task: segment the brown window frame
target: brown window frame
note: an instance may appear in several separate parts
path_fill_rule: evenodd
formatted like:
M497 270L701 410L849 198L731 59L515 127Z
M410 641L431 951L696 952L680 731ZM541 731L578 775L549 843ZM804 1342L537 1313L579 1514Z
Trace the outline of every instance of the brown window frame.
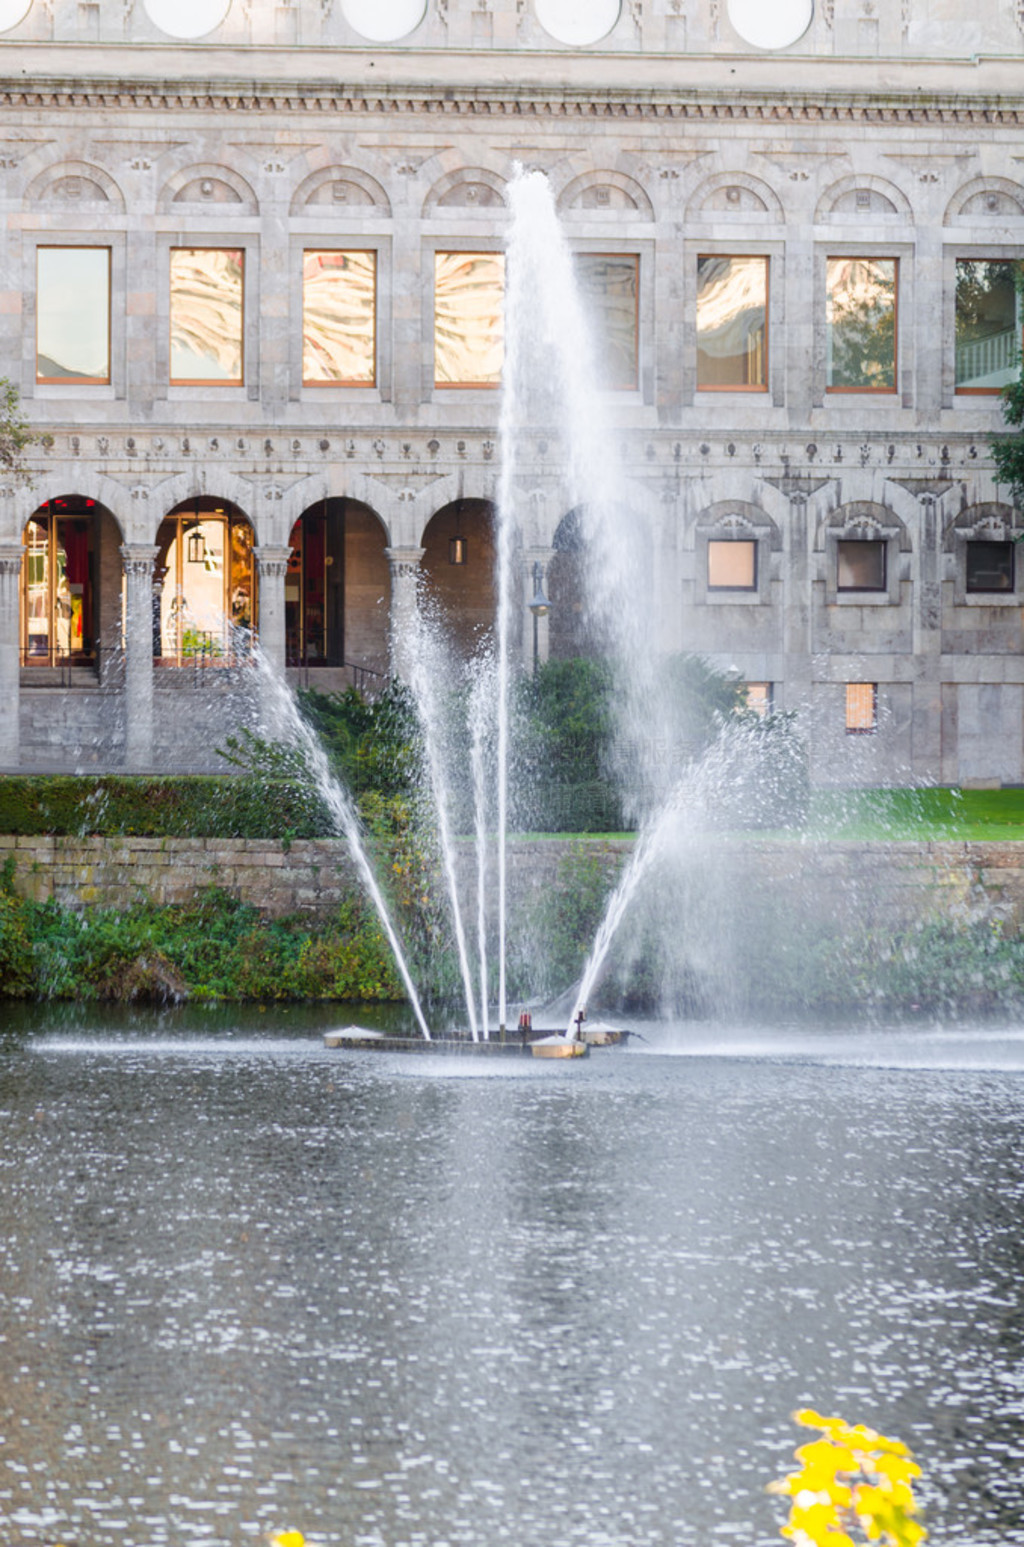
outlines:
M878 727L878 683L846 683L845 712L845 734L850 735L867 735L876 734ZM870 725L850 725L850 695L851 689L871 689L871 710L872 720Z
M1020 274L1024 274L1024 258L972 258L968 255L960 255L954 261L954 395L958 397L963 396L1000 396L1004 390L1002 386L982 387L957 385L956 378L956 269L959 264L969 262L998 263L1003 262L1015 266ZM1022 317L1018 347L1018 351L1024 354L1024 317Z
M173 358L173 297L169 295L168 316L168 384L172 387L204 387L218 390L229 389L238 389L245 386L246 360L245 322L247 294L246 268L247 250L245 246L219 244L187 244L175 243L169 249L168 284L174 252L238 252L241 258L241 291L239 355L239 374L237 378L190 377L177 377L171 374L171 362Z
M884 538L845 538L841 537L836 539L836 593L844 595L856 594L873 595L887 593L889 588L888 563L888 540ZM876 585L842 585L840 578L840 560L842 547L851 546L881 548L882 583Z
M700 381L699 342L699 328L695 321L696 353L696 392L726 392L764 394L770 391L770 331L771 273L772 262L770 254L726 252L697 252L698 276L699 264L704 259L759 259L763 262L765 271L763 376L762 383L732 384L705 384ZM699 289L697 299L699 310Z
M759 567L759 543L757 538L722 538L708 537L706 545L706 591L710 594L720 595L729 593L749 595L758 593ZM717 585L712 583L710 578L711 564L711 549L716 546L725 547L736 547L745 546L752 549L753 565L753 576L752 583L748 585Z
M84 386L109 386L113 380L112 371L113 339L112 334L112 247L106 244L100 243L45 241L36 245L36 312L35 345L35 385L56 385L68 388ZM107 252L107 360L108 370L106 376L43 376L38 373L39 350L39 255L41 251L84 251Z
M378 352L379 332L378 305L379 253L377 248L351 246L327 247L321 246L302 247L303 274L302 279L302 387L312 389L362 389L373 390L378 386ZM371 379L355 379L321 380L307 378L305 374L305 260L307 255L314 253L355 253L373 256L373 340L372 347L373 373Z
M433 269L431 318L432 386L434 391L474 391L491 392L500 391L502 385L501 376L494 382L474 381L440 381L437 375L437 259L442 256L459 256L467 258L484 257L506 257L505 253L496 248L476 247L450 247L446 245L438 245L433 250L432 257ZM503 270L503 322L507 300L507 265ZM502 376L507 353L503 327L502 338Z
M825 394L850 395L895 396L899 394L899 338L900 282L901 260L898 255L879 253L859 253L831 254L826 255L826 339L829 325L827 315L828 283L828 264L834 262L841 262L848 259L865 262L891 262L894 266L893 321L893 385L884 387L866 386L831 386L826 383Z
M630 383L626 384L597 382L598 390L605 392L637 392L640 387L640 315L641 254L603 249L599 251L577 250L573 252L574 265L579 259L598 258L611 259L621 262L628 260L633 263L636 277L634 300L634 332L633 377Z

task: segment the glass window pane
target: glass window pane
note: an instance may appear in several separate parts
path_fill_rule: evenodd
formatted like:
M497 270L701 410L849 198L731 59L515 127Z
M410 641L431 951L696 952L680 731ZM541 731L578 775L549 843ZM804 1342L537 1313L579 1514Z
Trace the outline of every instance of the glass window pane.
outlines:
M376 254L372 251L305 251L303 267L303 384L373 385L375 381L375 306Z
M440 253L435 254L435 386L498 386L500 381L504 349L504 255L492 253Z
M1014 545L1008 542L992 541L969 541L966 545L966 588L968 592L1012 592L1014 588Z
M837 545L837 589L842 590L886 590L886 544L884 540L855 540L840 540Z
M638 384L638 257L603 254L577 254L575 258L577 277L592 327L594 361L599 385L608 390L635 390Z
M963 260L956 264L955 358L957 390L997 391L1015 379L1018 371L1022 332L1021 299L1015 284L1020 265L1012 261Z
M747 682L745 686L745 708L763 718L767 717L772 711L772 682Z
M110 249L105 247L40 247L37 251L37 380L41 382L73 382L108 383L110 378Z
M766 334L768 259L764 257L735 257L706 256L698 258L697 309L698 388L765 388L767 384Z
M846 685L846 731L851 733L875 731L877 723L877 689L874 683L854 683Z
M211 382L229 385L242 385L243 295L244 252L240 250L176 248L171 251L170 284L171 381L185 384Z
M834 390L896 390L896 292L897 260L850 257L827 260L827 388Z
M756 541L709 540L707 549L708 577L708 589L751 590L756 589Z

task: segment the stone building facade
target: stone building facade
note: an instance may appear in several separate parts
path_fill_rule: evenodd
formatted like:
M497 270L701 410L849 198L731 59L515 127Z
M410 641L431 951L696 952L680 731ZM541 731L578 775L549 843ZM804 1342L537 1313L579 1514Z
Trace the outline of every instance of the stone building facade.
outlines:
M572 247L626 276L627 371L606 388L631 483L649 512L651 649L697 652L748 681L755 700L799 713L819 783L1024 781L1024 568L1013 542L1024 522L994 482L987 446L1002 424L997 386L1015 373L1021 326L1012 278L1024 250L1024 11L1018 0L778 0L782 47L761 47L742 0L594 0L605 35L579 42L581 7L568 0L192 0L195 38L168 34L164 0L0 0L0 372L15 382L34 432L31 486L0 479L0 769L211 767L226 727L257 710L244 651L188 599L210 598L296 680L322 686L377 682L395 665L417 595L436 594L468 642L489 621L500 394L493 380L444 378L437 343L444 278L503 251L506 187L518 163L547 173ZM539 650L573 648L556 583L570 548L560 452L538 431L530 465L531 522L522 555L523 620L539 562L557 607L540 625ZM318 373L311 347L313 262L347 264L363 285L356 365ZM230 311L225 348L189 339L183 298Z

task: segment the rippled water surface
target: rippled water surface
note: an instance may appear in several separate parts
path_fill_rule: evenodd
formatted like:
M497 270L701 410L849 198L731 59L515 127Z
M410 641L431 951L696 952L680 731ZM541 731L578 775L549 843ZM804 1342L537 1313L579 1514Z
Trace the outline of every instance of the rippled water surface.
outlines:
M293 1526L315 1544L451 1547L673 1547L771 1543L783 1516L762 1485L785 1470L798 1435L787 1415L808 1402L901 1435L924 1464L927 1521L936 1545L1024 1543L1024 1039L1013 1032L788 1033L647 1027L649 1041L570 1065L327 1052L320 1041L326 1015L108 1022L0 1007L0 1542L88 1547L261 1543L270 1529Z

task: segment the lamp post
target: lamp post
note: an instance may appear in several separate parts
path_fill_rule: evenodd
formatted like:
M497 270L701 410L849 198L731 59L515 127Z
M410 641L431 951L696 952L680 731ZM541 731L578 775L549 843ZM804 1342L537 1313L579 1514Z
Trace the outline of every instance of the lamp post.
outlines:
M539 662L538 622L540 618L548 615L550 611L550 603L543 590L543 567L539 561L534 563L533 570L534 595L528 605L533 618L533 674L537 674Z

